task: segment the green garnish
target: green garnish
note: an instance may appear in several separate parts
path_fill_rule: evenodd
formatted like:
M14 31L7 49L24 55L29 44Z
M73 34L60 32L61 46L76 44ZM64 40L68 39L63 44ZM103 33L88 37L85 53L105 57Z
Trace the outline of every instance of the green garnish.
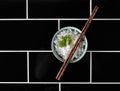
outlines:
M70 35L66 35L61 37L63 38L58 42L59 44L58 43L59 47L64 47L71 44L72 40Z

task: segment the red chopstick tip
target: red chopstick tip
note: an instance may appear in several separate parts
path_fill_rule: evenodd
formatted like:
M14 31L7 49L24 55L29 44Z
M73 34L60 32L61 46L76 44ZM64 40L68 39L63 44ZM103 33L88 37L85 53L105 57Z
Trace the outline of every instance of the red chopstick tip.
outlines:
M60 74L57 74L56 79L57 80L59 81L61 78Z
M56 77L56 80L61 81L59 80L61 79Z
M61 81L60 76L57 75L56 78L56 80L60 81L60 79Z

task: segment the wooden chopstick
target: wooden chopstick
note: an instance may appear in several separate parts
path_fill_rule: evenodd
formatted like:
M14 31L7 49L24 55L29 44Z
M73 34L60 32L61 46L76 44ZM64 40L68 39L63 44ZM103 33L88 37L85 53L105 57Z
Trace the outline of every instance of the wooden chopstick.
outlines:
M64 62L59 71L56 77L57 80L60 80L63 75L65 70L67 67L69 63L72 58L72 57L74 54L78 46L79 45L82 38L90 25L93 19L93 18L95 15L98 9L98 6L95 6L92 13L89 18L85 24L85 26L83 28L81 33L80 33L78 38L70 52L67 58Z

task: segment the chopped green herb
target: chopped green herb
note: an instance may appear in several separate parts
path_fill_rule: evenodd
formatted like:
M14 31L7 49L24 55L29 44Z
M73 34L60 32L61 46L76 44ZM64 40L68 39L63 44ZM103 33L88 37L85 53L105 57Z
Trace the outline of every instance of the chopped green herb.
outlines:
M65 35L67 36L62 36L62 39L60 40L58 45L60 46L58 47L64 47L71 44L72 40L70 35Z

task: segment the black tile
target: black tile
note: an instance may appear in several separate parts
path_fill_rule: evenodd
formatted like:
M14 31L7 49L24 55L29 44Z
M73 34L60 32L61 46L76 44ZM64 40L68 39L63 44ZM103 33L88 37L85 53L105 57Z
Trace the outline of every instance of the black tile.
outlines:
M120 31L119 31L120 29L119 24L120 26L120 21L104 21L106 20L102 21L103 20L99 21L93 20L91 24L86 33L87 41L88 39L88 50L120 50L120 43L118 42L120 38L119 33L120 35ZM76 27L80 29L82 29L86 21L79 20L75 21L71 20L73 21L61 21L60 26L61 24L61 28L67 26L72 26Z
M1 71L0 76L0 82L26 82L27 80L27 58L26 53L11 52L7 53L8 52L2 53L1 51L0 56L0 73Z
M120 0L93 0L93 8L96 4L97 5L99 6L99 9L95 17L100 18L120 18L120 12L119 14L120 7L119 2L120 4Z
M58 25L57 21L49 21L45 20L47 21L0 21L1 29L1 33L0 40L1 44L0 46L0 50L38 50L42 49L40 50L46 50L44 49L48 50L51 49L51 41L53 36L58 29Z
M1 14L0 12L0 18L25 18L26 16L26 0L0 0L0 10Z
M81 0L29 0L29 17L32 18L84 18L89 16L89 1Z
M0 87L1 91L6 91L4 90L9 91L7 90L16 91L38 91L36 90L45 91L59 91L59 87L58 84L0 84Z
M60 62L54 58L55 57L51 54L53 53L30 53L30 63L29 61L30 65L30 82L34 82L45 81L49 82L47 81L56 81L55 77L57 73L57 71L58 71L60 66Z
M90 88L90 85L88 84L62 84L61 87L61 91L73 91L77 90L75 91L84 90L88 90L89 89L90 90L89 86Z
M30 53L30 82L56 82L57 80L55 78L62 64L63 63L59 61L54 57L52 53L44 53L40 52L42 53ZM71 64L73 63L69 64L69 65L60 81L65 82L89 82L90 71L89 67L90 69L89 64L89 53L85 53L87 54L83 57L83 59L78 62Z
M120 58L120 53L93 53L93 65L92 63L93 67L93 76L92 78L93 82L120 82L120 78L119 78L120 76L120 72L119 74L120 65L119 67L120 61L119 62Z
M114 84L62 84L61 89L62 87L61 91L74 91L87 90L93 90L94 91L100 89L98 90L110 89L114 90L115 89L120 89L119 87L120 85Z
M9 91L7 90L16 91L28 91L28 89L27 85L23 84L0 84L0 87L1 91L6 91L4 90Z
M88 43L88 50L120 50L120 43L118 42L120 38L119 34L120 34L119 28L120 30L119 24L120 26L120 21L93 21L89 29L86 33L86 34L88 41L89 45Z
M27 86L29 87L28 91L39 91L37 90L42 91L59 91L59 85L57 84L31 84Z
M62 76L61 81L62 81L65 82L63 81L68 82L89 82L90 81L89 77L90 79L90 65L89 60L90 62L89 55L90 57L89 53L86 53L86 54L80 61L76 63L70 64L69 65L65 72L63 78Z
M60 23L60 27L62 28L68 26L72 26L80 29L81 31L86 21L84 20L61 20Z

